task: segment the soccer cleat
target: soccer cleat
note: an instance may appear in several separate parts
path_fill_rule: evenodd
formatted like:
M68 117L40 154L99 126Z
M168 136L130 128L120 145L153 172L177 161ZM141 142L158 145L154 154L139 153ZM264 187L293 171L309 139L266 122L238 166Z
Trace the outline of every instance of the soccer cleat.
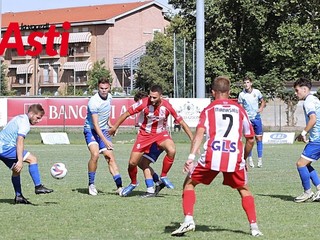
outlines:
M122 191L120 191L119 195L124 197L129 195L136 187L137 186L139 185L137 184L129 184L128 186L123 188Z
M164 183L167 188L174 189L174 185L171 183L167 177L162 177L160 178L162 182L163 183Z
M249 166L252 168L254 168L254 165L252 157L250 157L248 158Z
M257 167L260 168L262 167L262 159L258 159L258 162Z
M186 222L182 223L180 227L176 230L171 233L171 236L180 236L184 235L184 233L191 231L195 231L195 225L194 221L189 221L191 222Z
M88 188L89 195L95 196L99 193L98 192L94 184L90 184Z
M299 196L294 199L294 202L301 203L299 202L304 202L313 197L314 193L313 192L307 193L305 192L303 193Z
M312 200L313 201L320 201L320 190L319 190L313 195Z
M140 198L147 198L154 197L157 195L154 193L146 192L140 196L142 197Z
M35 189L35 194L45 194L53 192L53 189L49 189L45 187L45 186L41 184L41 185L36 186Z
M16 196L14 200L15 204L33 204L27 200L23 195L19 195L21 196Z
M123 189L123 187L120 187L115 191L118 196Z
M251 229L251 235L255 237L263 236L262 232L257 229Z
M155 191L155 196L159 194L159 193L165 186L165 185L162 181L160 184L156 184Z

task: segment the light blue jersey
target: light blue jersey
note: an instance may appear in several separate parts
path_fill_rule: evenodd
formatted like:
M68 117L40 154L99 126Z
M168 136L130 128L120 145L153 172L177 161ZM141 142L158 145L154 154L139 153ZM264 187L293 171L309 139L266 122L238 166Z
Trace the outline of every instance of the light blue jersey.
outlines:
M260 113L258 113L259 105L260 101L264 98L263 97L261 93L258 89L252 89L252 91L250 93L245 90L244 90L239 94L238 101L239 104L243 105L243 106L247 113L250 120L254 119L257 117L255 116L260 117Z
M3 153L16 146L17 136L21 136L25 137L28 133L30 130L30 124L28 116L26 114L22 114L22 115L15 116L4 128L0 133L0 153Z
M306 125L309 121L309 116L312 114L316 114L316 119L317 119L315 124L309 132L309 140L312 142L316 143L320 143L320 102L318 98L313 95L308 95L305 100L303 104L303 108L305 116L306 121Z
M112 97L110 93L109 92L106 100L105 100L100 97L99 93L96 93L95 95L91 97L88 103L87 114L86 120L83 128L94 129L92 118L93 113L94 114L98 114L98 122L101 129L109 129L108 122L110 116L111 110L111 103Z

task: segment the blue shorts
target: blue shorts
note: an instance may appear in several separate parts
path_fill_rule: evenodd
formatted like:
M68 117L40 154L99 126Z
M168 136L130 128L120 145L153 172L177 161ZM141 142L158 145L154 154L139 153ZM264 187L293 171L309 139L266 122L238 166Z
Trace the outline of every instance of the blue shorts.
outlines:
M12 168L15 164L18 161L17 156L16 146L9 148L5 151L1 153L0 154L0 160L3 161L8 168L12 169ZM27 159L26 158L30 153L28 151L24 150L23 153L23 160Z
M98 144L100 152L107 150L107 148L102 140L98 135L94 129L92 129L84 128L84 134L87 146L89 146L92 144ZM102 132L105 137L108 141L112 142L111 136L109 135L107 130L106 129L102 129Z
M143 158L144 157L150 161L150 162L154 163L156 162L158 158L164 150L159 148L157 144L158 143L153 143L150 148L148 153L143 154Z
M250 120L254 130L255 134L255 135L260 136L264 135L263 134L263 129L262 122L260 116L256 116L256 117L257 118L253 119Z
M307 143L301 155L301 157L302 157L310 161L317 161L320 157L320 143L316 143L311 142Z

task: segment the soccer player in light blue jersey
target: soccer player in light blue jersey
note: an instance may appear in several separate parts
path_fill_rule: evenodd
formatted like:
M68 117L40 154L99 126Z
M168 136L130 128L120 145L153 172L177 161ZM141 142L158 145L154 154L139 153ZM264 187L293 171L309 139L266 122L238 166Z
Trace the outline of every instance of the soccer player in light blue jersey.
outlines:
M91 155L88 164L88 170L89 186L88 188L89 194L94 196L98 194L98 192L95 186L95 179L97 167L97 163L99 158L99 154L102 153L105 158L107 162L109 167L109 171L112 175L117 188L116 193L122 190L122 179L120 174L118 168L113 151L113 147L111 137L108 133L109 128L112 126L110 120L111 107L111 103L112 97L110 93L111 85L108 79L103 77L98 82L98 91L95 95L91 97L88 103L87 114L84 126L84 134L87 145Z
M245 77L243 81L244 85L244 89L239 95L238 99L238 103L243 106L247 113L254 129L257 146L258 162L258 167L262 167L263 145L262 139L263 131L263 127L261 118L261 114L266 104L260 91L252 87L253 83L251 77ZM252 150L248 156L249 166L254 168L254 163L252 157Z
M297 168L304 190L302 194L294 199L295 202L304 202L310 199L313 201L319 201L320 197L320 181L316 170L310 165L316 161L320 158L320 103L319 99L315 96L313 96L310 92L312 86L311 81L305 78L299 78L294 84L295 93L299 100L304 100L303 107L304 112L306 120L306 125L302 132L297 136L296 140L301 141L307 143L301 155L296 164ZM313 183L317 190L315 194L312 192L310 180ZM307 140L306 136L309 132L309 140Z
M35 187L35 194L43 194L50 193L54 190L44 187L41 183L40 175L39 171L37 158L28 151L24 149L24 140L26 136L30 130L30 126L36 124L40 122L45 112L40 104L33 104L28 108L28 113L16 116L11 120L7 124L0 133L0 160L4 162L6 166L12 170L12 175L11 179L15 193L15 197L14 202L17 204L32 204L22 195L21 180L20 176L23 166L23 162L27 162L29 165L29 173L34 183Z

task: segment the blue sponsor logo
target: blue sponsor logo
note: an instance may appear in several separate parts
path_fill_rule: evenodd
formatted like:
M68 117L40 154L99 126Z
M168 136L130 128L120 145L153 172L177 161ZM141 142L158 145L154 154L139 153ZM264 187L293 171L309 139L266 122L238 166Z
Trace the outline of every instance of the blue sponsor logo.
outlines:
M270 138L275 140L279 140L287 138L287 134L281 133L273 133L275 134L271 134L270 137Z

